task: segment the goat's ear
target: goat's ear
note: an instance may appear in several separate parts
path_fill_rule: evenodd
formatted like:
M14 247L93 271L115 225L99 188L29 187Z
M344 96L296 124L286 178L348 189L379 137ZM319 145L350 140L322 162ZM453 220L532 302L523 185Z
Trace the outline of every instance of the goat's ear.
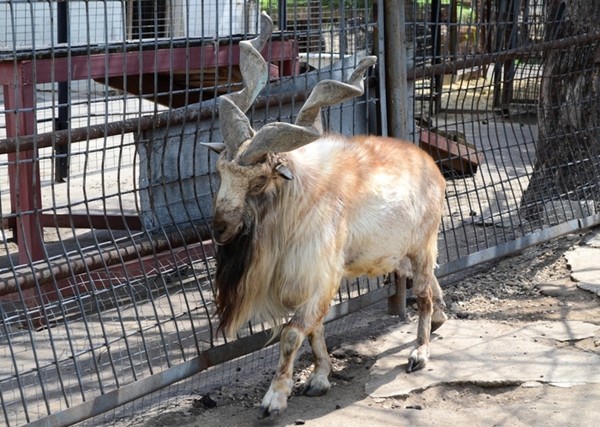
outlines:
M294 178L293 174L289 168L281 164L278 164L275 168L276 172L282 177L287 180L293 180Z
M218 154L220 154L226 147L227 146L223 143L217 142L211 142L205 143L201 142L200 144L208 148L212 151Z

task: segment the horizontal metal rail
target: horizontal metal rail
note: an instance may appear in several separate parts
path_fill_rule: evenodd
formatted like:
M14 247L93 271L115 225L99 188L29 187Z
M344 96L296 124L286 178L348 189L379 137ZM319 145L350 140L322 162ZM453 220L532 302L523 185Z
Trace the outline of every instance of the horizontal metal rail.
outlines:
M475 266L492 260L501 258L515 253L522 250L564 235L581 231L600 224L600 214L596 214L580 219L574 219L524 236L468 255L447 263L440 265L436 272L437 277L446 276Z
M600 33L592 33L582 35L563 38L563 39L532 44L526 46L494 53L479 54L465 57L465 58L422 67L418 66L413 67L407 72L407 80L413 80L453 73L460 70L477 66L487 65L497 62L501 62L512 59L531 57L533 53L541 53L553 50L570 48L578 45L596 42L600 42Z
M246 38L241 35L231 35L230 37L217 39L213 38L184 38L159 40L146 40L115 42L102 45L70 46L59 46L40 48L33 51L29 48L18 48L13 49L5 48L0 48L0 61L10 62L24 60L34 60L98 54L136 52L161 49L186 48L191 48L201 46L209 46L214 47L216 44L220 46L235 45ZM291 33L276 32L271 35L271 41L291 40L295 34Z

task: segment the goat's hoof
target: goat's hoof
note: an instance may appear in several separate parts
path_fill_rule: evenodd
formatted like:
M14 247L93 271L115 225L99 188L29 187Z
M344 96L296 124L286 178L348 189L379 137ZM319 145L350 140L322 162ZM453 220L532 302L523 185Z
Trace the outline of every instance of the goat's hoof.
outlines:
M304 395L312 397L321 396L325 395L328 391L330 388L329 384L325 387L313 384L308 384L303 388L302 392Z
M273 390L273 386L272 384L264 397L261 403L259 410L258 418L263 419L268 417L272 419L279 417L287 408L287 397L290 393L282 392L278 392Z
M431 327L430 331L433 332L440 328L446 321L448 318L446 314L442 311L441 310L439 311L434 311L431 322Z
M321 389L311 386L307 386L303 389L302 393L307 396L312 397L322 396L328 393L329 388Z
M441 321L433 321L432 319L430 333L432 333L434 332L442 326L445 322L445 320Z
M258 418L259 419L267 419L265 418L275 419L279 417L280 414L281 416L281 411L277 409L277 410L270 411L268 407L261 406L259 409Z
M408 363L407 365L406 372L409 373L422 369L425 367L428 360L428 356L426 354L415 349L411 354L408 359Z
M312 397L325 395L331 387L331 385L328 379L328 375L320 373L317 374L313 373L306 382L302 391L303 394Z
M417 360L409 359L407 365L406 372L409 373L422 369L425 367L426 363L424 360Z

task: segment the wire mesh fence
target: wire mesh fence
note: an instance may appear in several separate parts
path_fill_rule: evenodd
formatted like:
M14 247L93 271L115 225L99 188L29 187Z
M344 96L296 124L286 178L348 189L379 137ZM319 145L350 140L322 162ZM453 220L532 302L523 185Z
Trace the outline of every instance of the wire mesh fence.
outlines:
M216 157L197 143L221 140L215 104L217 96L240 88L238 42L256 33L260 9L272 15L277 30L262 53L269 64L269 82L249 114L255 129L273 121L291 121L316 82L325 78L345 79L363 55L378 54L382 65L368 76L364 98L325 110L324 121L329 130L349 134L388 134L386 93L393 82L386 80L384 54L406 48L410 138L434 157L447 177L447 204L440 235L438 275L448 274L560 234L599 223L600 163L597 75L600 34L596 10L549 0L454 1L422 0L404 3L406 45L389 45L384 1L290 1L109 0L103 1L0 1L0 177L0 212L2 223L0 254L0 400L6 425L57 423L64 425L92 417L216 364L261 348L268 338L268 325L250 324L230 343L217 333L213 297L214 252L209 232ZM343 282L330 315L331 319L394 293L382 277Z
M448 263L440 270L446 271L499 254L504 250L513 251L517 245L547 234L549 229L572 229L598 219L598 168L597 125L587 121L596 115L592 108L582 115L582 109L598 96L595 90L574 97L577 85L592 87L597 66L591 58L598 49L598 29L588 22L575 23L585 14L593 12L583 6L564 9L560 2L529 1L447 2L432 1L416 2L407 7L407 38L413 43L414 65L409 71L409 79L413 80L414 139L438 158L448 178L447 197L449 214L444 220L444 246L440 258ZM583 159L590 167L578 184L565 176L577 174L574 158ZM570 64L563 57L577 47L580 51ZM562 128L555 126L561 119L547 120L549 112L562 117ZM568 143L571 133L578 134L579 144ZM573 85L563 82L566 75L574 77ZM556 59L563 58L560 73L556 69ZM549 138L549 128L563 136ZM572 149L574 145L586 146L578 153ZM558 155L539 156L550 151ZM564 176L557 176L564 167Z

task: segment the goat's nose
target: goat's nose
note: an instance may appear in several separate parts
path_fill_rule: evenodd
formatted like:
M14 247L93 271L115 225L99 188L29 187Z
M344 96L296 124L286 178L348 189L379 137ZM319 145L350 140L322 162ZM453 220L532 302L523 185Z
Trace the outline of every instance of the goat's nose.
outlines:
M214 219L212 225L213 234L215 238L217 238L223 234L227 227L227 225L225 221L217 219Z

